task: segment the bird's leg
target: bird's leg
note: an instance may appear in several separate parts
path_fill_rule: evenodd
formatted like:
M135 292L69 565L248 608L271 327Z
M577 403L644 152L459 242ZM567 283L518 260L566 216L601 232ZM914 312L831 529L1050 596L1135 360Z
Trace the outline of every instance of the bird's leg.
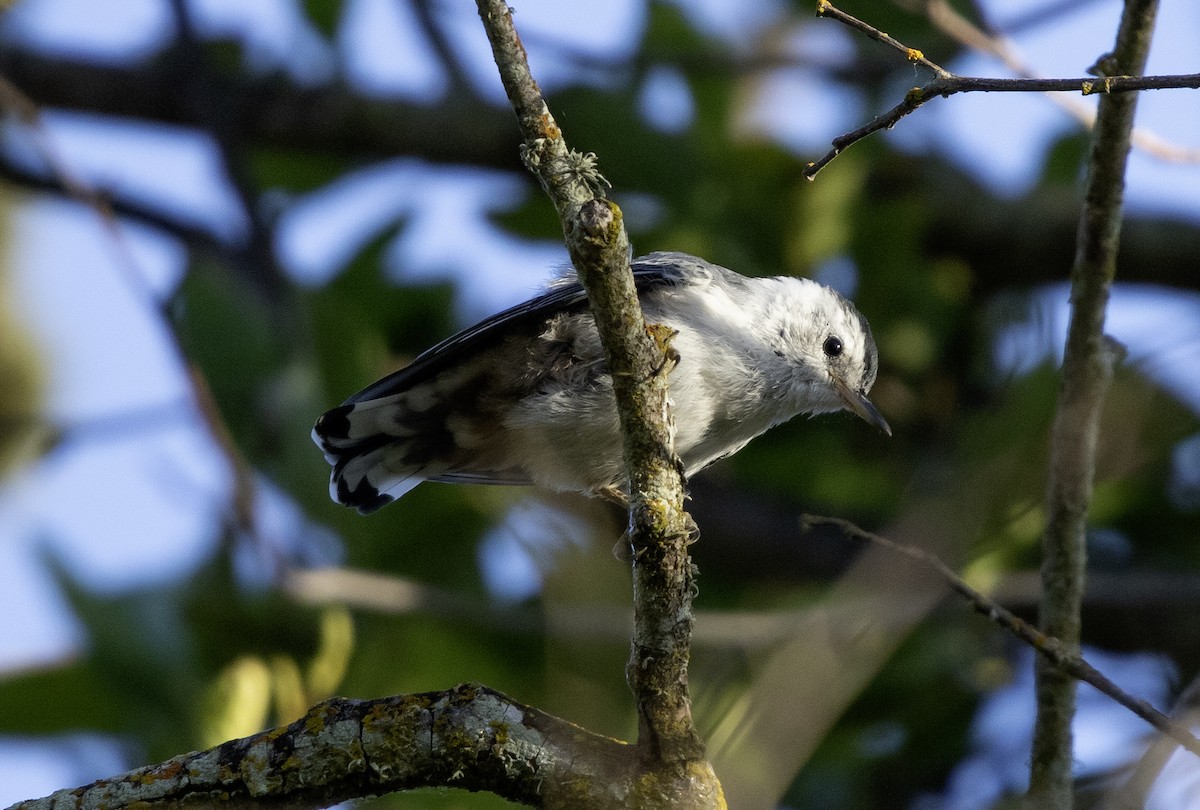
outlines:
M610 485L605 485L592 491L592 495L607 501L627 511L629 507L629 498L627 494L616 486Z
M632 544L630 531L626 530L619 538L613 546L611 551L614 558L621 562L626 563L632 562L637 556Z
M629 562L636 559L638 552L634 549L630 532L626 530L614 545L612 551L614 557L623 562ZM690 545L699 539L700 531L698 526L690 514L685 512L685 525L682 533L685 538L686 545Z
M593 490L592 494L617 506L627 513L629 508L629 496L617 487L609 485ZM626 563L636 558L636 553L632 545L630 532L625 530L612 549L613 557ZM684 512L685 525L682 533L686 539L686 543L690 545L699 539L700 531L690 513ZM677 463L680 468L680 474L683 475L682 462L677 459Z
M684 534L686 538L686 544L689 545L698 541L700 536L700 531L699 527L689 513L685 511L684 515L685 519Z
M592 490L591 495L599 498L617 506L627 515L629 510L629 496L623 491L614 485L606 485ZM630 531L626 530L614 545L611 552L615 558L623 562L628 562L634 559L634 551L632 547Z

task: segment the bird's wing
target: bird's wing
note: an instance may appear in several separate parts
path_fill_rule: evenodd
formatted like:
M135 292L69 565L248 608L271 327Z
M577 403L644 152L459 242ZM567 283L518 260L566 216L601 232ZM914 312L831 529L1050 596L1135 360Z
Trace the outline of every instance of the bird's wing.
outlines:
M481 349L497 345L506 335L545 321L555 314L581 309L587 305L586 293L577 280L562 281L541 295L491 316L437 344L419 355L410 365L384 377L348 398L343 406L394 395L430 378ZM635 284L640 294L651 288L682 285L688 279L679 269L677 263L666 258L676 254L655 253L632 262Z
M318 418L312 436L332 466L331 495L337 501L369 514L424 480L505 484L528 483L525 473L519 470L473 471L447 468L444 456L448 437L442 405L453 397L455 386L461 384L452 370L494 347L515 333L537 334L551 316L586 308L586 294L577 281L567 278L538 297L490 317L440 343L418 356L412 364L370 385ZM633 263L635 282L639 292L688 282L691 278L669 254L655 254Z

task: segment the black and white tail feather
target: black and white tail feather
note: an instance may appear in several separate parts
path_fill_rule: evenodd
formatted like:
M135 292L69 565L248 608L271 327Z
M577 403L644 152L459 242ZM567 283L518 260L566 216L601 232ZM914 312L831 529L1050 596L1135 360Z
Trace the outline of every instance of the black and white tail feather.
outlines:
M566 275L539 296L482 321L425 351L410 365L368 386L317 419L312 436L332 466L330 489L334 500L367 515L425 481L526 484L594 493L623 485L621 442L611 385L585 293L573 275ZM802 412L816 413L847 408L887 430L886 423L865 397L875 377L876 350L865 320L849 302L817 283L795 278L749 279L684 253L654 253L631 263L646 319L677 331L674 344L683 359L670 381L677 423L676 448L689 474L730 453L771 426Z

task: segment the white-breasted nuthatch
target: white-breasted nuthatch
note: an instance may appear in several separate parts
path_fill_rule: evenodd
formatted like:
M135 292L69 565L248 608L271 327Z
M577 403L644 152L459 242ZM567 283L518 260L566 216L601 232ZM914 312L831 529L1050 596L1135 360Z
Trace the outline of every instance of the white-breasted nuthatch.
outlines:
M380 508L423 481L537 485L559 491L609 494L625 490L626 474L612 384L585 293L573 274L565 276L538 297L493 316L425 351L410 365L370 385L318 419L312 436L332 466L332 498L365 514ZM749 278L684 253L657 252L631 262L646 322L675 332L671 344L680 358L667 383L675 421L675 448L687 476L735 452L764 431L801 413L815 414L847 409L889 434L891 429L867 396L877 372L877 350L867 321L849 301L818 282L791 277Z

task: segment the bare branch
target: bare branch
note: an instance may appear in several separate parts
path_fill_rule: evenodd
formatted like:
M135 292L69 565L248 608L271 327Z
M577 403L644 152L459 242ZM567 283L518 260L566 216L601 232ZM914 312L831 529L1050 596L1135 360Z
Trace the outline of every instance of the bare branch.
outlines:
M21 188L64 196L89 207L109 210L114 214L159 231L177 239L191 249L201 251L235 264L242 260L239 249L222 241L208 229L182 220L160 211L157 207L143 204L121 196L109 189L95 186L81 198L79 189L72 187L61 178L32 171L9 161L0 153L0 178Z
M1113 789L1101 806L1099 810L1144 810L1154 784L1179 745L1171 736L1161 734L1156 736L1143 755L1132 769L1124 783ZM1181 692L1171 713L1171 720L1179 725L1194 723L1200 714L1200 676L1196 676Z
M450 95L456 96L473 93L472 84L459 58L437 19L437 4L431 0L414 0L412 7L417 23L441 65L448 75L450 83Z
M919 64L930 70L939 78L948 78L953 75L938 65L927 59L921 51L907 46L871 25L836 8L827 0L818 0L816 15L833 19L864 34L874 40L889 46L903 53L909 61Z
M800 518L804 529L816 525L836 526L849 536L861 538L898 553L935 571L947 582L951 589L966 599L974 609L1033 648L1040 656L1060 671L1075 679L1088 683L1132 712L1194 754L1200 757L1200 741L1185 727L1177 723L1145 701L1131 696L1087 662L1074 647L1042 632L972 587L935 555L917 547L896 542L880 535L869 532L844 519L809 515Z
M926 59L918 49L908 47L865 22L837 9L826 0L818 0L818 16L828 16L904 53L909 60L926 67L935 73L935 78L923 85L909 90L902 101L861 127L834 139L832 143L833 148L818 160L807 164L802 173L806 179L813 180L817 173L848 147L874 133L891 127L933 98L949 96L965 92L1076 92L1084 95L1099 94L1110 95L1157 89L1200 89L1200 74L1149 76L1131 75L1054 79L1023 78L1009 79L959 76Z
M603 602L571 603L536 607L498 604L488 599L395 576L353 569L332 568L284 570L281 587L297 602L313 605L336 605L388 615L425 615L462 622L494 632L538 635L552 638L617 643L627 640L633 623L631 608ZM692 638L693 646L704 646L730 653L763 653L796 639L797 629L812 612L808 606L765 610L696 610L696 626ZM845 609L847 622L861 615L862 604L849 598L828 612Z
M977 27L944 0L921 0L921 4L931 23L939 30L964 46L996 58L1019 77L1031 79L1044 78L1022 59L1014 45L1007 37L991 34ZM1159 160L1182 163L1200 163L1200 149L1170 142L1151 130L1135 126L1132 136L1133 147ZM1096 109L1078 98L1061 93L1047 93L1045 97L1089 130L1095 125ZM1018 21L1006 26L1009 32L1022 26L1024 22ZM1053 9L1039 9L1037 13L1040 18L1053 13ZM1064 6L1077 4L1079 0L1066 0Z
M296 722L199 752L193 752L88 785L13 805L9 810L64 810L70 808L176 807L184 804L256 807L262 801L293 808L318 808L354 798L428 786L450 786L473 791L486 790L513 801L536 806L569 807L572 796L590 806L621 806L633 789L633 747L587 731L480 685L463 685L446 691L397 696L370 701L334 699L318 704Z
M312 86L299 82L280 72L223 76L223 89L240 138L259 147L315 153L353 161L414 153L432 161L469 162L508 169L517 165L505 135L511 132L511 119L505 111L465 93L454 94L434 105L365 96L344 80ZM184 57L175 49L162 52L155 59L128 65L57 54L51 57L7 40L0 52L0 73L42 107L58 107L197 128L206 125L178 88L178 60Z

